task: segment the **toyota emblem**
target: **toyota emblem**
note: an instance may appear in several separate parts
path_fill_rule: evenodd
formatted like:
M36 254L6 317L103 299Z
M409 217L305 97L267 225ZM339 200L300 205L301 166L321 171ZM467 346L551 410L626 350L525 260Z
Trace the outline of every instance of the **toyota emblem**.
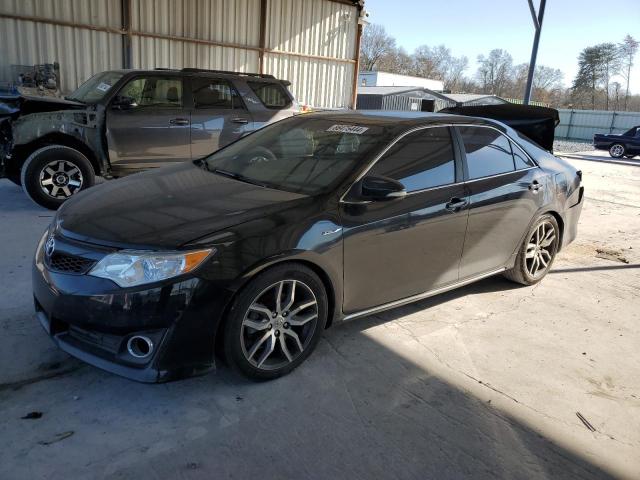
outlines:
M54 237L50 236L47 241L45 245L45 253L47 257L52 257L50 256L54 253L55 247L55 242Z

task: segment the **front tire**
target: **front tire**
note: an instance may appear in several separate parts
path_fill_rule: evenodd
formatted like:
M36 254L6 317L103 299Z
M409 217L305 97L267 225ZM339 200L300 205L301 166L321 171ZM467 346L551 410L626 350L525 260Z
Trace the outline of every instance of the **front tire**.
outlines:
M552 265L558 250L560 237L560 232L557 221L553 215L549 214L544 214L537 219L527 234L521 247L518 252L514 266L512 269L505 272L504 276L510 280L525 285L533 285L539 282L546 276Z
M56 209L69 198L79 192L94 185L95 181L95 175L92 165L85 155L72 148L60 145L49 145L41 148L33 152L27 159L22 167L21 174L21 184L28 197L39 205L52 210Z
M622 144L617 143L612 145L609 149L609 153L612 158L621 158L625 156L626 150L623 144Z
M237 296L227 316L224 332L224 350L227 361L233 368L249 378L256 380L269 380L288 374L305 360L315 348L325 327L328 315L328 305L327 296L323 283L311 269L297 263L287 263L265 271L249 282Z

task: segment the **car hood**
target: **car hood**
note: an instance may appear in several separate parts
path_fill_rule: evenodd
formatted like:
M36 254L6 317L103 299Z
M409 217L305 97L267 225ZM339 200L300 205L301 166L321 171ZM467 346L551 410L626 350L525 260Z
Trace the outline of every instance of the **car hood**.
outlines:
M20 94L8 94L4 95L0 94L0 115L10 116L14 117L27 115L33 113L58 111L74 109L86 109L87 105L77 102L57 97L47 96L39 96Z
M308 197L304 195L261 187L214 174L190 162L174 166L166 167L107 182L87 190L67 201L59 211L56 220L57 229L66 237L97 244L122 248L157 248L170 249L177 248L223 229L282 210Z

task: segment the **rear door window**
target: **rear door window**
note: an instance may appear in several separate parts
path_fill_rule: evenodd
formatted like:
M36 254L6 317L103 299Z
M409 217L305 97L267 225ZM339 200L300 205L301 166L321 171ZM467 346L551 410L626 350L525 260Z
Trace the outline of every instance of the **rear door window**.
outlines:
M192 78L192 83L194 106L196 108L224 109L241 108L243 107L242 103L233 87L228 81L222 79L204 78Z
M535 165L531 159L526 155L523 152L519 147L512 142L510 142L514 159L515 165L516 170L526 169L527 168L534 167Z
M396 180L403 184L407 192L412 192L455 183L455 159L449 127L435 127L433 128L426 128L407 135L394 144L391 149L372 167L370 174L384 176Z
M469 178L471 180L511 172L515 170L513 157L510 142L505 136L493 128L469 126L467 127L458 127L460 133L464 144Z
M282 109L287 107L291 104L291 100L286 91L285 92L285 87L280 84L261 82L247 82L249 86L257 96L263 104L266 107L270 109Z

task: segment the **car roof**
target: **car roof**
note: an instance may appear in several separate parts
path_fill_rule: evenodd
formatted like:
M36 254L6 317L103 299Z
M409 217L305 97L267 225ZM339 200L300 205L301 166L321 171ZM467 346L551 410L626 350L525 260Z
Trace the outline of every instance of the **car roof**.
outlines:
M120 73L125 75L134 74L172 74L188 76L209 76L220 77L243 78L251 81L286 84L287 80L282 80L272 76L249 73L217 70L194 69L151 68L153 69L112 69L107 71L110 72Z
M498 127L504 130L503 125L498 122L485 118L448 114L424 112L381 110L341 110L337 111L327 111L310 113L304 115L322 118L333 119L337 121L349 121L372 125L400 125L404 127L418 126L428 124L450 123L471 124L488 125Z

